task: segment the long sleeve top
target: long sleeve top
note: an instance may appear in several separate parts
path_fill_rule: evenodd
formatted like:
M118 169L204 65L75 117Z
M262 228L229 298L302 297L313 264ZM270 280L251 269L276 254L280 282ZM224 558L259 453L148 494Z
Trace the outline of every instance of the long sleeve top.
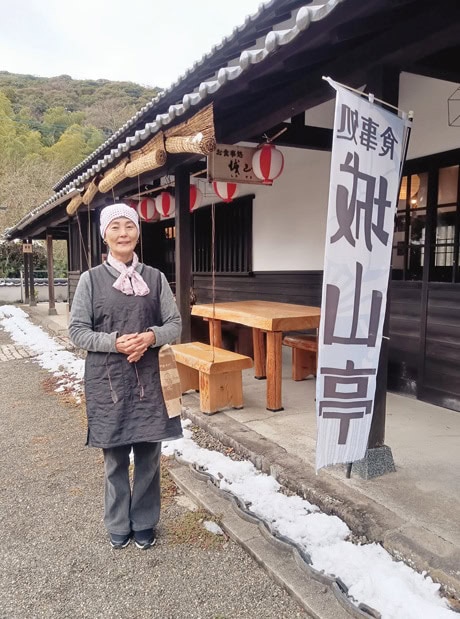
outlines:
M69 326L69 336L71 340L77 347L94 352L117 352L115 343L118 336L118 332L106 333L93 331L93 295L89 271L82 273L73 298ZM167 343L171 343L180 337L182 324L180 315L170 287L165 275L161 273L160 308L163 326L150 326L155 335L155 342L152 347L160 347ZM105 265L115 278L119 275L118 271L106 263ZM139 263L136 267L137 272L141 272L143 264Z

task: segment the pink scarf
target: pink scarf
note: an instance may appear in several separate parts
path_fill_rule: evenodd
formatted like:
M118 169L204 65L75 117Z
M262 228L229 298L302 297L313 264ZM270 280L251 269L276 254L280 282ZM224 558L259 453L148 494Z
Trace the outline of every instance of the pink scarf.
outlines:
M151 291L142 277L135 269L136 266L139 262L137 255L133 252L133 259L132 264L128 267L122 262L114 258L110 252L107 257L107 263L121 273L113 285L114 288L126 295L145 296Z

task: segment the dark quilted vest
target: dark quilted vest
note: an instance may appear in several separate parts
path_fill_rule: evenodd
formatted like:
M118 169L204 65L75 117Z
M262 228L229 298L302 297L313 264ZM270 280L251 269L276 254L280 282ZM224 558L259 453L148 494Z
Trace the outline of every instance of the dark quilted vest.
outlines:
M180 417L169 419L166 411L159 378L158 348L149 348L135 365L128 362L126 355L115 353L88 352L85 368L85 388L88 423L88 446L106 448L142 442L155 442L181 435ZM161 273L156 269L143 265L141 274L150 289L150 294L145 297L126 295L113 288L114 277L104 264L90 270L93 302L93 327L96 332L111 333L115 331L120 335L144 331L151 326L161 326L160 294L161 290Z

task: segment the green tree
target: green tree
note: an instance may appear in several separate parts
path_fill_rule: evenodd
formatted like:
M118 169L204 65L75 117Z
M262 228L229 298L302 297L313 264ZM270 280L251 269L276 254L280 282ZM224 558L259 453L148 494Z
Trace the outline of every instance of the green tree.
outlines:
M71 112L60 106L50 108L44 113L43 122L40 127L40 131L43 136L44 143L50 146L57 142L63 133L70 127L74 125L81 125L85 118L85 114L83 111L75 112Z
M40 154L42 147L40 134L35 131L31 131L27 125L16 122L11 103L4 93L0 92L0 151L2 155L2 164L9 162L16 164L16 165L30 154Z
M114 133L131 117L133 116L136 111L134 104L125 101L118 98L108 98L101 101L97 101L86 110L86 122L89 124L99 128L108 136Z
M0 277L19 277L24 264L22 246L22 242L10 242L0 241ZM34 271L47 271L47 260L46 251L41 243L33 243L33 261Z
M66 169L69 169L75 166L81 161L104 141L104 136L101 131L93 127L83 127L79 125L72 125L64 132L56 143L47 150L47 159L58 163Z

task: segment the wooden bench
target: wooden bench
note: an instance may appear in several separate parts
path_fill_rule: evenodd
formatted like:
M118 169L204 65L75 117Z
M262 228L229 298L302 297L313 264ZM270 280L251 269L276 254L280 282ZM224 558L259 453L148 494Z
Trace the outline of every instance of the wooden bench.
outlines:
M200 394L200 408L203 413L210 414L228 406L239 409L243 407L242 376L242 370L253 366L252 358L199 342L172 345L181 383L182 393L191 389L198 390Z
M298 381L306 379L310 375L317 376L318 336L315 335L297 334L295 335L286 335L283 339L283 344L292 348L292 376L293 380Z

